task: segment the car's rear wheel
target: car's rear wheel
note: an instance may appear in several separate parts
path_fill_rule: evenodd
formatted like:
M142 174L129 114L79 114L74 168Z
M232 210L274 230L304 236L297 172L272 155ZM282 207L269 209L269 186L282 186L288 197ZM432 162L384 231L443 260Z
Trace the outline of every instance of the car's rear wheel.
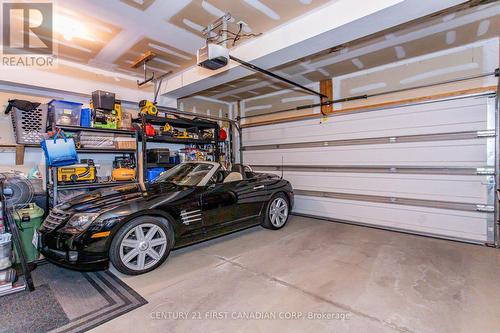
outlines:
M118 231L113 240L110 249L110 259L117 270L125 274L132 275L139 275L153 270L162 264L168 256L173 245L173 232L172 228L168 222L157 217L151 216L142 216L131 221L125 225Z
M288 199L286 195L282 193L278 193L273 196L269 202L266 210L266 214L262 223L262 226L269 229L276 230L282 228L287 222L289 214L289 203Z

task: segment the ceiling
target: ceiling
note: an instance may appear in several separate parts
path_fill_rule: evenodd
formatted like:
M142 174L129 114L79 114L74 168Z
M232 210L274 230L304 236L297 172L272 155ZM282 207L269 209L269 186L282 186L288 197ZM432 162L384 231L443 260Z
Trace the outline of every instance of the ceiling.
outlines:
M485 5L471 8L453 13L446 13L428 18L383 32L374 37L357 41L271 69L275 73L302 84L308 84L326 79L407 59L434 52L472 43L477 41L500 36L500 1ZM270 93L290 87L260 74L255 74L244 78L212 88L197 95L216 99L227 102L232 102Z
M276 27L321 5L328 3L328 0L294 0L290 1L276 0L244 0L240 1L228 0L212 0L208 1L200 0L195 0L190 2L187 6L170 18L169 22L181 28L203 37L201 30L206 26L226 12L231 13L233 23L244 22L243 33L262 33Z
M201 29L228 11L232 16L232 24L244 22L244 33L263 33L299 16L307 13L329 2L329 0L210 0L111 0L104 1L90 0L55 1L54 36L55 44L59 58L81 64L136 76L142 75L142 68L132 69L131 65L140 55L149 50L158 55L150 62L151 68L159 74L170 72L178 72L196 63L196 50L204 45L205 41L200 32Z

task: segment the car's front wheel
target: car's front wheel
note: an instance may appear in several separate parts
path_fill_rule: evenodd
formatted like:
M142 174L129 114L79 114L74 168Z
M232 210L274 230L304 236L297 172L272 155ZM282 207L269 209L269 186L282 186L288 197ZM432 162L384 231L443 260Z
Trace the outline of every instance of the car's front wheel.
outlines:
M276 230L282 228L286 223L288 219L289 213L289 203L288 199L286 195L282 193L277 193L272 197L267 206L266 213L264 220L261 225L266 228Z
M173 245L173 230L169 223L157 217L151 216L143 216L135 219L124 225L117 233L113 239L110 249L110 259L117 270L125 274L132 275L139 275L153 270L162 264L168 256Z

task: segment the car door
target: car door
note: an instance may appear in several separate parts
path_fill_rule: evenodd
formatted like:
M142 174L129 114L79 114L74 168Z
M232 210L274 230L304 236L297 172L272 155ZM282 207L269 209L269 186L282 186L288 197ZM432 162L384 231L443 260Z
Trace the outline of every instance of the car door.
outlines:
M207 230L231 228L231 225L244 222L259 215L261 203L265 196L256 194L256 192L264 189L264 187L259 185L254 179L248 180L247 179L232 182L215 184L210 186L208 190L202 196L202 204L203 220Z
M229 224L235 219L235 211L237 208L237 196L234 190L236 186L235 181L230 183L213 183L209 185L202 195L201 202L203 222L204 227L208 230Z

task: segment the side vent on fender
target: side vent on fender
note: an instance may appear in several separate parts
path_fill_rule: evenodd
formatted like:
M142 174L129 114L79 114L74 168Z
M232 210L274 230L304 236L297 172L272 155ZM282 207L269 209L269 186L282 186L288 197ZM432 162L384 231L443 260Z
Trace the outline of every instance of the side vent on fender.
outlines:
M201 210L199 209L195 210L191 210L189 211L185 210L181 211L181 215L182 223L186 225L190 225L192 223L197 222L201 222L202 218L201 217Z

